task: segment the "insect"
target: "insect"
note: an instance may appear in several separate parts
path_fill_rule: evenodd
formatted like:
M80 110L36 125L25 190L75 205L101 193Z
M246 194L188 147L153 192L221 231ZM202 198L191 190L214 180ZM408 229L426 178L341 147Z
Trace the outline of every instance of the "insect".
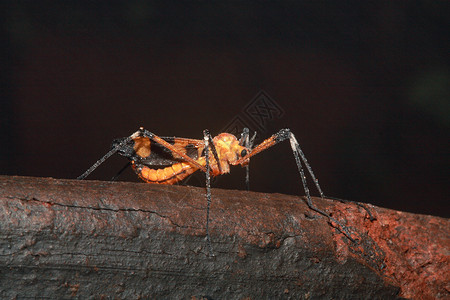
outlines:
M142 127L129 136L124 138L114 140L111 150L101 158L77 179L82 180L112 155L117 152L129 159L131 166L139 177L148 183L165 184L172 184L181 181L193 173L199 170L206 174L206 196L207 202L206 225L206 236L209 254L213 255L209 231L211 196L211 176L216 176L230 172L230 165L240 165L246 168L246 185L249 186L249 172L248 165L251 157L283 141L289 140L305 193L308 207L312 210L326 217L332 222L339 225L338 230L354 242L347 227L313 204L302 165L303 162L321 197L324 199L324 195L310 165L309 164L294 135L289 129L282 129L253 148L256 133L250 138L249 130L245 127L239 139L228 133L221 133L213 138L207 129L203 131L203 140L186 138L160 137Z

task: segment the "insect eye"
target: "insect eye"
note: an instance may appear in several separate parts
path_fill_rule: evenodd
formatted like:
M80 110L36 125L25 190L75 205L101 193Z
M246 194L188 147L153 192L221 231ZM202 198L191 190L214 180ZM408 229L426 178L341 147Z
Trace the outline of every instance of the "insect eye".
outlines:
M245 149L244 148L241 152L241 157L243 157L247 155L247 150Z

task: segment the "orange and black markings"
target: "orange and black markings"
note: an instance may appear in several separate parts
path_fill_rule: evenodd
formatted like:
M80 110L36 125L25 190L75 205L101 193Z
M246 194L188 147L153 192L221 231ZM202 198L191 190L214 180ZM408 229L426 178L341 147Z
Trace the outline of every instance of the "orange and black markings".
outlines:
M180 163L174 164L163 169L153 169L149 167L140 165L135 165L137 164L132 160L132 166L134 170L140 178L146 182L150 183L165 184L173 184L184 179L191 174L198 170L187 163Z
M347 227L324 211L316 207L312 202L303 167L305 167L322 199L324 195L316 178L308 162L295 137L289 129L282 129L253 148L254 136L250 138L248 128L244 129L239 140L231 133L222 133L212 138L206 129L203 133L203 140L186 138L170 137L160 137L140 127L140 129L128 137L114 140L112 149L81 175L77 179L84 179L93 171L113 154L117 152L129 160L133 169L141 179L148 183L165 184L173 184L179 182L198 170L206 173L206 194L207 202L206 235L210 254L212 255L212 249L209 232L209 211L211 200L210 176L216 176L230 172L230 165L240 165L246 167L246 183L248 189L249 177L249 171L248 166L250 158L263 151L283 141L289 141L306 196L308 208L330 219L330 223L338 224L337 229L351 240L355 241Z
M130 159L133 169L141 179L149 183L166 184L173 184L180 181L200 169L204 169L206 165L206 159L204 153L205 144L203 140L171 137L157 137L153 136L153 140L145 136L139 136L132 139L125 147L129 147L131 149L119 151L120 153ZM222 133L213 139L213 143L217 152L218 160L210 159L211 175L215 176L230 172L229 164L234 165L242 158L242 150L246 155L250 150L240 145L238 139L233 135L226 133ZM242 164L248 163L243 160Z
M134 143L133 148L136 155L139 159L131 161L133 169L141 179L148 183L167 184L173 184L184 179L199 169L197 167L185 162L174 162L177 160L183 160L183 156L188 155L197 161L200 156L202 149L198 144L199 140L192 140L176 138L165 138L164 140L175 148L178 152L173 151L164 153L159 144L153 142L155 151L153 159L148 159L154 163L158 161L162 161L164 167L164 156L165 154L168 166L161 168L153 168L145 164L147 158L149 158L152 154L152 143L148 137L138 137L133 139Z

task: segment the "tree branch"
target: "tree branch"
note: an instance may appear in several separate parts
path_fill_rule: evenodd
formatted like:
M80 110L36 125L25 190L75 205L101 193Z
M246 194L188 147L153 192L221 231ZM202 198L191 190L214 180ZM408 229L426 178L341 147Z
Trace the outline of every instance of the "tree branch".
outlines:
M205 239L206 198L204 188L115 182L63 180L41 178L0 176L0 298L44 297L57 298L79 297L156 298L200 298L205 297L230 299L287 298L299 299L320 298L394 299L401 297L418 299L449 297L449 219L401 212L367 205L377 220L370 221L366 211L355 204L313 198L314 203L348 226L359 242L353 243L329 223L327 218L310 211L302 198L287 195L213 189L211 212L211 238L216 257L209 257Z

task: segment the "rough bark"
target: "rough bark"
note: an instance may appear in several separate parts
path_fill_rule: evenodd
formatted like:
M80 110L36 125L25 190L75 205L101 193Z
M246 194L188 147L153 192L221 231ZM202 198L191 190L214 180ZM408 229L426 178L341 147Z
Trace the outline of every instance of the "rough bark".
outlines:
M71 298L104 298L242 299L281 298L304 299L394 299L402 297L416 299L449 298L449 247L449 219L401 212L367 205L377 220L370 221L366 211L359 206L325 199L313 198L314 203L348 225L358 242L352 242L329 223L326 218L311 211L306 205L303 198L285 195L213 189L213 201L211 209L211 238L215 256L209 258L205 238L205 190L201 188L116 182L83 181L42 178L0 176L0 299L47 297L54 299Z

